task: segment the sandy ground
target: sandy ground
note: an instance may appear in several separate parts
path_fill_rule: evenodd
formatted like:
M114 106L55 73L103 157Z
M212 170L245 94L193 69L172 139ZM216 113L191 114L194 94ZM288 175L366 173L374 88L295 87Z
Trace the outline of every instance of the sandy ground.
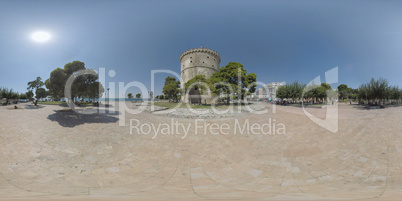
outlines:
M197 119L174 119L145 112L138 114L123 113L86 115L73 112L64 107L48 105L38 109L28 109L27 104L19 104L23 109L7 109L14 106L0 107L0 199L57 200L190 200L213 199L237 200L399 200L402 196L402 107L394 107L383 109L365 110L353 105L339 104L338 132L333 133L317 125L306 116L301 108L286 106L273 107L267 103L268 113L262 114L246 114L238 118L195 120ZM326 109L310 108L308 112L322 119L325 117ZM251 132L247 132L247 125L247 121ZM271 134L267 132L271 126ZM125 126L118 125L124 122Z

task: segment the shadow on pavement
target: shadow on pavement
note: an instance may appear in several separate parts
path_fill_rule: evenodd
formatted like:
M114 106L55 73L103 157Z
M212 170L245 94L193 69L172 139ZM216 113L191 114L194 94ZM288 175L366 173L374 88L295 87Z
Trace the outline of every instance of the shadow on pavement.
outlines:
M24 108L27 109L38 109L46 107L42 105L36 105L38 106L32 105L25 105Z
M106 113L102 114L83 114L72 111L74 110L69 109L66 109L62 110L53 110L56 112L48 116L49 120L58 122L60 126L67 127L73 127L87 123L111 123L116 122L120 119L116 117L118 113L114 114L110 114Z
M384 109L392 107L398 107L402 106L402 105L393 104L385 105L385 107L375 106L366 105L352 104L353 108L361 110L365 110L380 109Z

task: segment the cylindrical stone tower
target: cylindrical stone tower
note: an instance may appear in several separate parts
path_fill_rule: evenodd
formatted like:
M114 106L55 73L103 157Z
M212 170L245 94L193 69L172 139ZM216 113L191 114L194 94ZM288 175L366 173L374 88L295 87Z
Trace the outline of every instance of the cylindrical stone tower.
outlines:
M197 75L204 75L207 79L211 77L215 72L219 71L220 59L220 55L216 51L205 48L196 48L185 51L180 57L181 67L181 88L183 89L186 82L191 79ZM189 98L183 95L182 96L181 100L185 103L189 101Z

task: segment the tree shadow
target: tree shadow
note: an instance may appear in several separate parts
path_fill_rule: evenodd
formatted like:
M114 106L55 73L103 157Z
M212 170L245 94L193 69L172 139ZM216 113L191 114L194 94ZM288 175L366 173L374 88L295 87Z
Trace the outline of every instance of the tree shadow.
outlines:
M387 107L401 107L402 105L402 104L391 104L389 105L385 106Z
M63 103L58 106L65 107L69 107L67 103Z
M94 114L84 114L76 112L70 109L66 109L62 110L54 110L55 113L49 115L48 118L49 120L58 122L60 126L67 127L73 127L84 124L89 123L112 123L116 122L120 119L118 117L117 119L118 111L114 114L103 113L101 114L96 113Z
M359 110L367 110L376 109L376 108L366 105L362 105L356 104L357 105L353 105L352 107ZM380 109L379 106L378 109Z
M24 108L27 109L38 109L46 107L42 105L36 105L38 106L32 105L25 105Z
M393 107L398 107L402 106L402 105L398 104L391 104L385 105L385 108L384 107L376 106L364 105L357 104L353 105L353 108L361 110L367 110L384 109L388 108Z

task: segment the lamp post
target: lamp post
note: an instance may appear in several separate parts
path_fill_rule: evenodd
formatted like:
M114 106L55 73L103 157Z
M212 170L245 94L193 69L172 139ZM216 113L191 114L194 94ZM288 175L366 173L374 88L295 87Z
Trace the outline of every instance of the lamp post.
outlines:
M107 98L107 105L109 105L109 100L110 96L109 91L110 88L107 88L108 93Z

